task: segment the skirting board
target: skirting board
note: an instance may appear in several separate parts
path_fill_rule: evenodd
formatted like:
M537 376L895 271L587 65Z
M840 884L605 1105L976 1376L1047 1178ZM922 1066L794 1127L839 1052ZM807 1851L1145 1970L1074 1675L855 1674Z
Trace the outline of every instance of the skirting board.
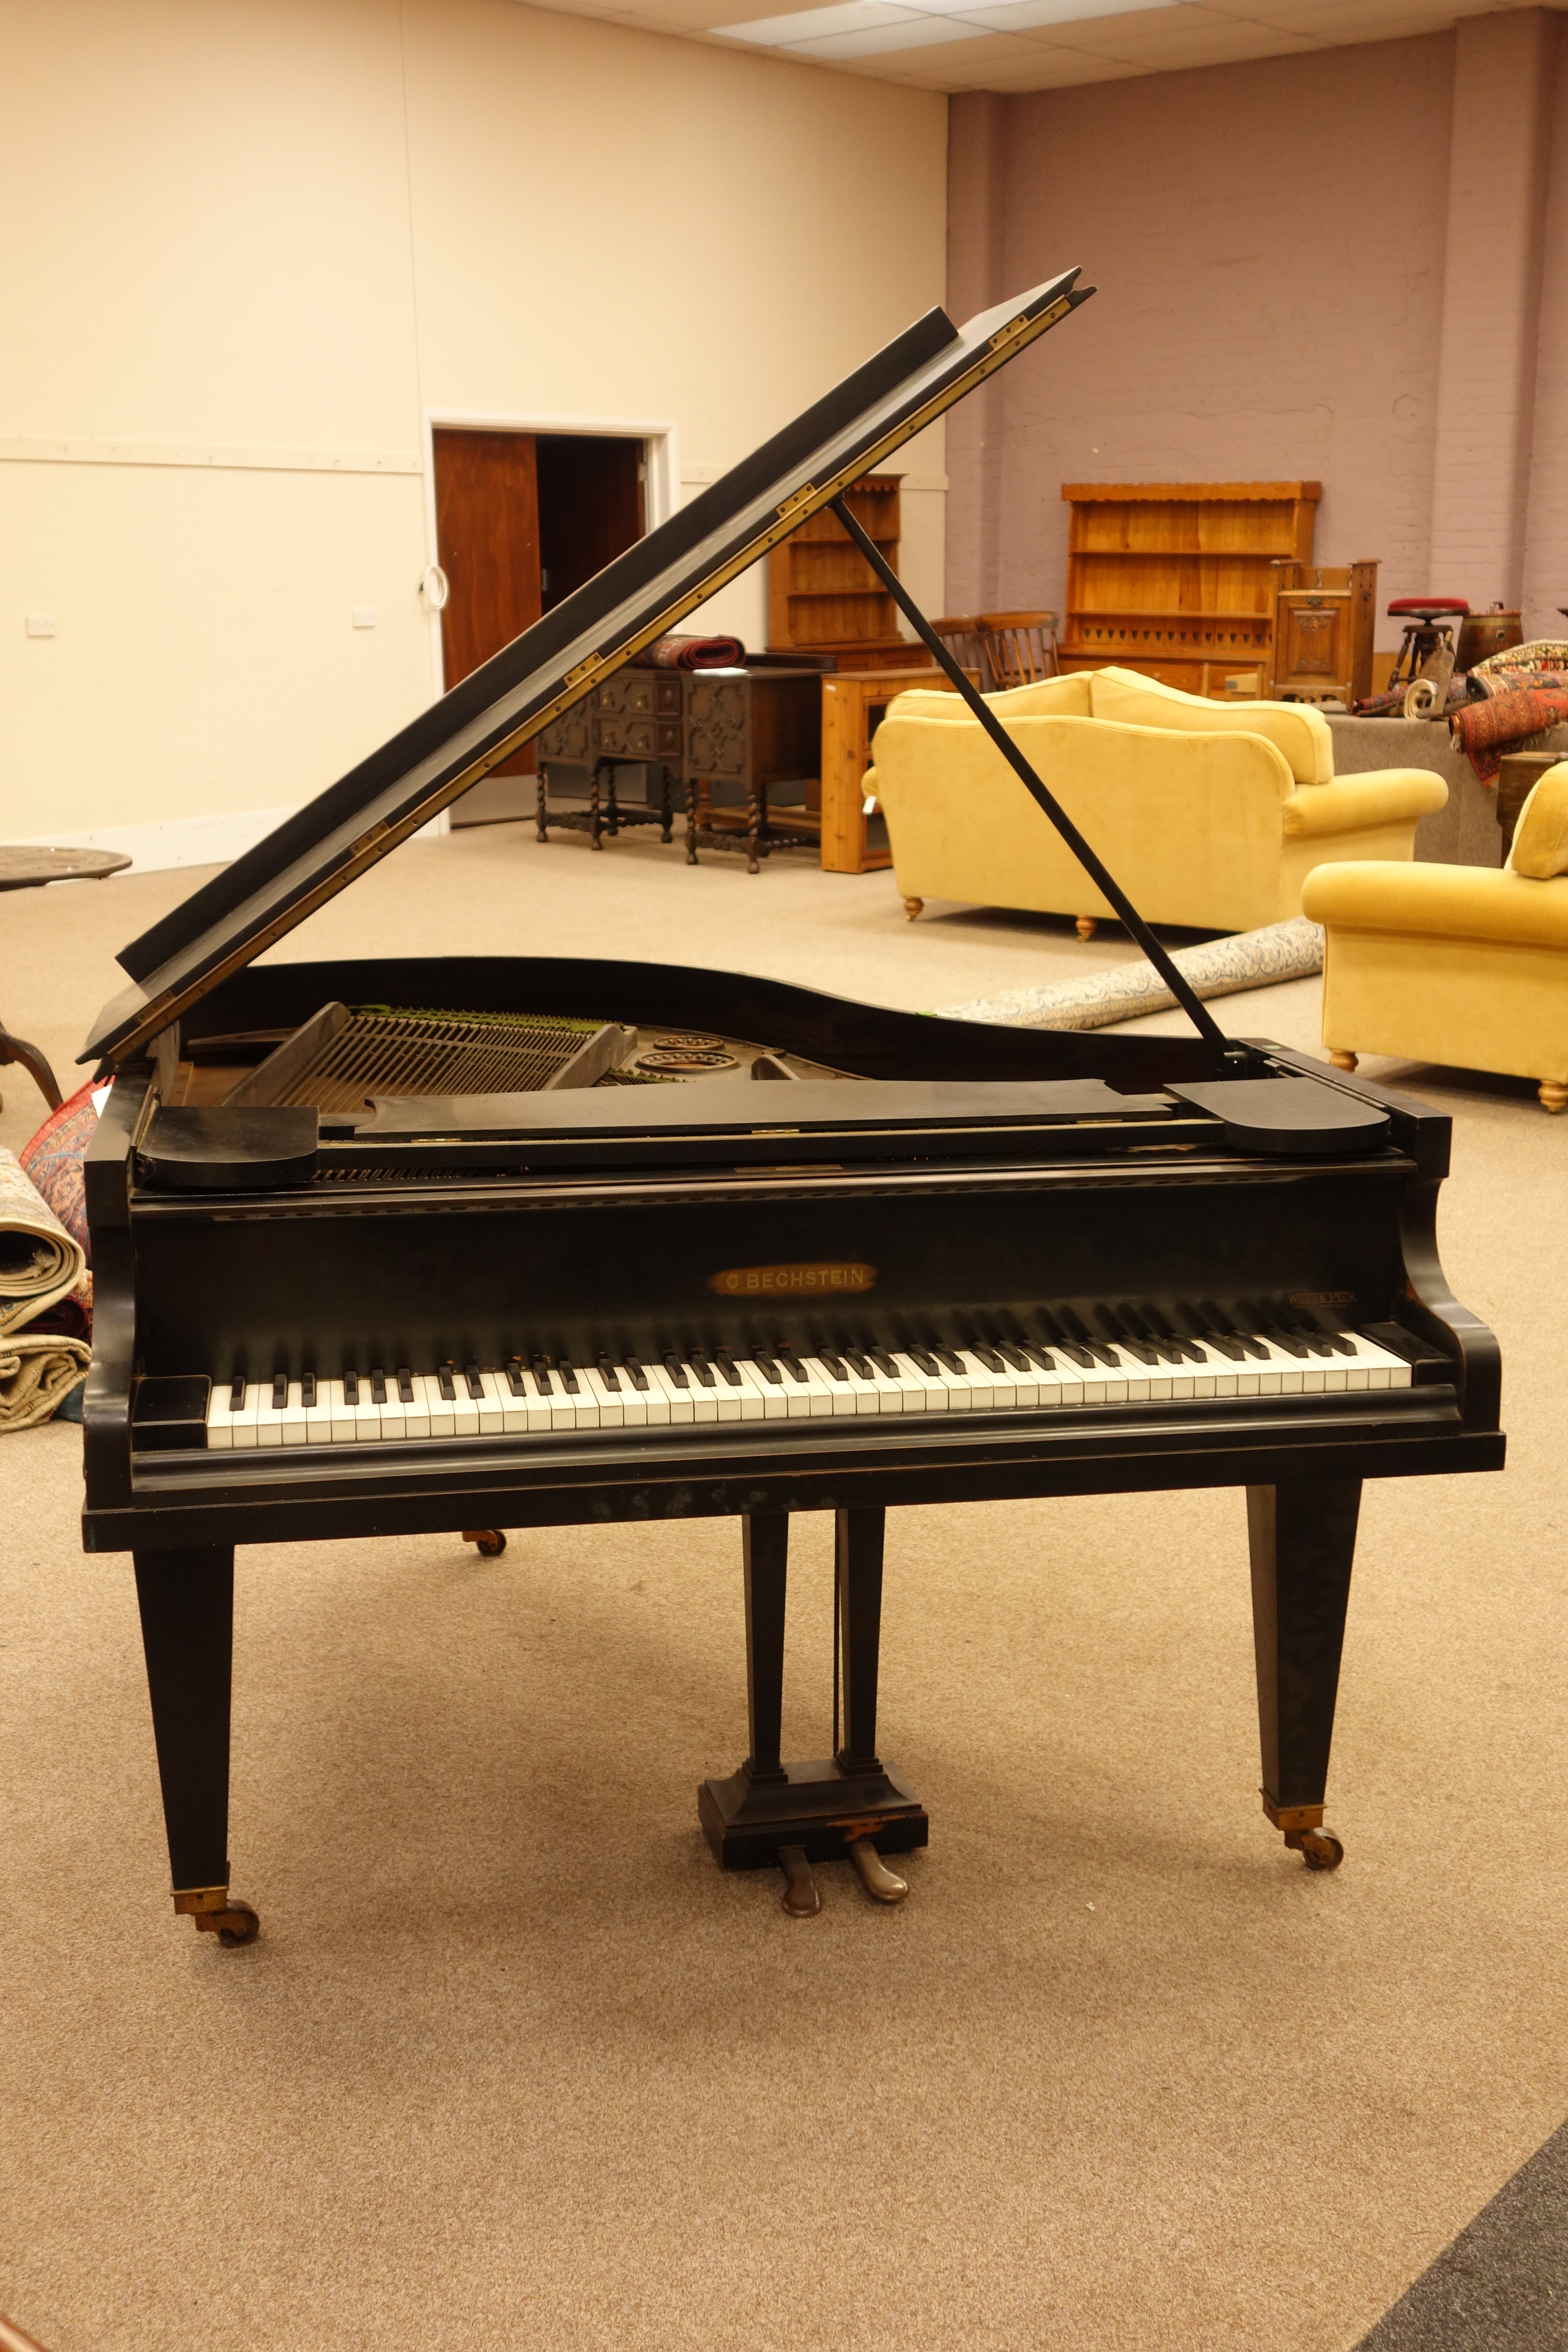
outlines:
M166 821L24 836L18 845L97 850L125 854L132 859L132 872L145 872L227 864L255 845L294 811L289 806L170 819ZM422 829L417 838L446 832L448 823L445 812Z

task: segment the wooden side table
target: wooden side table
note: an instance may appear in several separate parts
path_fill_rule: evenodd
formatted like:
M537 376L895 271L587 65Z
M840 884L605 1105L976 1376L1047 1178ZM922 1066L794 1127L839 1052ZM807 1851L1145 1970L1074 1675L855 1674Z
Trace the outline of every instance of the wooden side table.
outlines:
M948 677L934 667L920 669L844 671L822 678L820 865L826 871L857 874L888 867L892 863L883 817L865 807L864 777L871 762L874 734L893 698L909 689L952 691ZM978 669L965 668L971 682L979 685Z
M103 878L132 865L132 858L122 854L0 845L0 891L25 888L71 878ZM27 1070L53 1111L60 1107L62 1097L49 1064L41 1050L10 1032L0 1018L0 1066L16 1064Z
M1523 805L1539 777L1552 766L1560 763L1560 755L1552 752L1520 751L1502 755L1495 793L1494 810L1501 833L1504 863L1510 853L1515 828Z

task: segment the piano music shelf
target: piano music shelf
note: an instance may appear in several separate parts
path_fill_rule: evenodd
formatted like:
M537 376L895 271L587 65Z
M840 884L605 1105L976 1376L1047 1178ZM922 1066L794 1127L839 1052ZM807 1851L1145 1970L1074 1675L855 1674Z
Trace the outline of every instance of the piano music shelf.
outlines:
M1059 652L1064 671L1117 663L1191 692L1204 692L1206 666L1244 660L1264 669L1272 667L1275 565L1281 561L1310 562L1320 483L1302 482L1063 485L1070 511L1068 583Z

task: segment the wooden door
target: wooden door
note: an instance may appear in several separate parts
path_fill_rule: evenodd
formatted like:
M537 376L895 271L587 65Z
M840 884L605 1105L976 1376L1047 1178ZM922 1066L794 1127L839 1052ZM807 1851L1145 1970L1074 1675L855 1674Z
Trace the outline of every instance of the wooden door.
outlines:
M449 581L449 597L442 614L444 684L450 688L539 619L542 612L540 540L535 440L531 434L487 430L439 429L434 435L438 560ZM458 824L522 814L526 794L495 784L494 779L532 774L536 761L530 745L454 805L451 821Z

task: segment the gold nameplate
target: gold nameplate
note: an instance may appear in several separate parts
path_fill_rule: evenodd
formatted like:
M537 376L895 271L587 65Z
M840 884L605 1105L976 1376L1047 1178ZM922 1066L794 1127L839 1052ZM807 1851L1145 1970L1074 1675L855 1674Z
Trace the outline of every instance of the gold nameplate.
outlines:
M821 1296L862 1293L875 1286L877 1268L862 1263L798 1263L721 1270L708 1277L708 1288L721 1296L775 1297L784 1295Z

